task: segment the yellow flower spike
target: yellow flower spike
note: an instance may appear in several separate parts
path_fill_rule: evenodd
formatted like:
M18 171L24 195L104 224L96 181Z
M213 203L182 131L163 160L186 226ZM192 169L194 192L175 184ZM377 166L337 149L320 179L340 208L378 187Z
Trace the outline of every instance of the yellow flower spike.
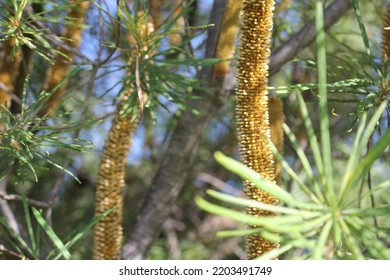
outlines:
M125 184L125 170L128 156L133 136L138 126L140 118L140 109L134 121L131 112L125 116L121 115L121 111L125 102L132 90L129 90L121 99L117 106L114 118L104 146L103 152L99 169L96 192L95 216L99 216L109 209L113 208L112 212L97 223L94 228L94 237L93 258L97 260L119 260L123 235L122 227L123 205L123 199Z
M386 63L385 62L389 57L390 59L390 29L383 29L382 32L382 63ZM384 28L390 28L390 4L388 4L385 12L384 19Z
M169 38L170 45L174 46L177 45L181 44L182 40L182 34L180 33L184 33L185 25L185 20L183 16L182 16L178 18L176 22L176 28L178 31L179 32L170 35ZM173 17L176 17L182 13L183 9L183 4L181 0L175 0L175 9L173 13Z
M268 75L268 59L270 55L270 44L272 25L274 6L274 0L243 0L243 16L241 28L241 41L237 69L236 117L238 133L238 141L243 163L262 175L266 179L273 181L275 180L275 164L271 150L267 142L270 140L270 132L267 91ZM264 239L259 235L249 235L247 242L247 255L249 259L253 259L273 249L279 247L277 243L270 242ZM248 198L270 204L277 204L278 200L257 188L248 181L244 181L244 192ZM255 208L250 208L246 211L251 215L256 216L266 216L273 215L273 213Z
M238 29L239 17L242 5L242 0L228 0L228 2L225 9L221 26L221 31L218 40L215 56L216 58L227 59L231 59L233 55ZM230 71L229 65L230 61L228 60L217 63L214 67L214 76L217 78L223 76Z
M84 2L78 2L78 0L72 0L73 4L70 9L67 16L74 21L67 25L62 36L62 37L70 39L63 43L72 48L77 48L80 43L82 35L82 25L85 20L87 11L91 2L88 1ZM51 65L47 72L46 81L44 85L44 91L49 92L61 82L70 71L72 66L70 62L73 60L73 53L67 49L62 47L59 47L58 51L67 56L69 61L65 62L62 56ZM55 93L51 95L49 99L40 111L40 115L46 115L52 113L60 102L62 96L66 88L67 82L65 81L56 91Z
M123 200L125 185L125 172L127 159L134 134L140 122L143 106L146 102L147 95L144 93L140 96L139 105L136 118L133 120L133 112L129 112L125 115L122 114L127 100L133 92L134 87L130 87L121 97L116 109L115 115L103 149L103 152L99 168L95 202L95 217L99 216L110 209L114 209L110 213L96 224L94 228L93 260L119 260L122 246L123 232L122 226L123 216ZM141 24L141 39L147 41L147 35L154 31L154 27L149 17L148 21ZM136 51L132 51L129 60L130 66L135 61L135 57L139 53ZM136 41L130 33L127 37L131 45L136 45ZM140 12L140 16L144 12Z
M11 95L14 90L14 81L18 74L18 71L21 60L21 51L17 50L11 59L11 54L13 49L15 45L15 37L10 39L3 42L4 54L1 60L0 71L0 104L8 108L11 106Z

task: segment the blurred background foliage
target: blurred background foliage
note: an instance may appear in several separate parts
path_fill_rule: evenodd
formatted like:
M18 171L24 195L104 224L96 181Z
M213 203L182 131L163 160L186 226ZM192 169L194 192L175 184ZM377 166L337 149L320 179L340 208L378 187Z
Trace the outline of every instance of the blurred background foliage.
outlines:
M125 84L126 61L123 54L126 47L125 26L119 27L115 1L95 0L88 10L80 46L72 63L78 69L70 75L64 98L54 116L46 119L33 115L29 120L37 128L35 137L44 137L49 133L46 128L39 128L39 124L54 128L60 135L70 139L54 139L62 143L49 148L45 157L33 157L29 161L34 168L38 182L29 168L19 169L23 162L16 160L12 166L4 148L0 148L0 185L0 194L13 194L41 202L53 202L42 209L43 215L61 240L76 230L81 230L93 220L95 184L102 149L115 107L115 101ZM210 188L241 197L241 178L229 172L212 158L216 150L238 160L234 114L234 98L232 94L226 103L215 114L202 138L197 155L179 196L149 254L149 259L245 259L243 237L225 238L217 237L216 233L221 230L244 228L241 224L227 218L206 213L195 204L194 196L205 196L205 191ZM182 76L187 77L174 83L179 93L178 97L182 102L174 102L168 93L160 95L157 102L144 116L136 133L128 160L125 198L124 223L125 237L129 233L163 155L175 124L184 110L192 110L186 104L194 88L198 69L214 62L203 60L209 26L213 21L210 15L214 0L198 0L182 3L186 8L182 15L185 19L186 27L174 25L169 32L180 34L182 40L177 45L170 43L168 34L154 47L161 53L157 58L167 71L177 79ZM22 18L42 39L31 39L39 51L34 54L29 78L26 82L25 107L41 98L46 72L53 57L55 42L70 19L65 16L69 1L12 1L1 1L1 22L0 37L3 41L8 35L8 20L14 3L22 4L26 2ZM375 80L379 78L369 59L354 12L351 8L327 33L328 83L351 79ZM344 162L352 148L359 108L369 111L369 103L363 101L376 86L341 87L339 92L329 93L330 127L335 182L341 181ZM317 75L315 61L316 48L314 44L299 51L293 60L285 64L270 77L271 95L279 94L283 99L285 120L297 138L304 151L309 148L293 84L317 84ZM280 46L315 17L315 0L277 0L272 43L272 51ZM372 54L377 64L381 65L381 37L386 0L359 1ZM20 200L10 199L6 202L20 230L19 234L27 240L29 226L26 222L26 212ZM371 169L370 178L373 185L387 179L390 171L389 148ZM20 258L12 246L16 241L5 228L0 226L0 259ZM92 232L88 231L71 251L73 259L89 259L92 255ZM314 124L318 124L319 115L317 94L314 89L301 90ZM292 146L285 141L284 158L304 180L305 174ZM46 258L52 247L50 239L40 231L40 258ZM169 18L180 1L166 0L160 7L163 18ZM300 195L293 181L282 172L283 187L294 195ZM390 192L380 194L377 204L390 205ZM384 132L389 126L389 111L385 111L380 125ZM79 143L76 139L88 140L81 153L70 146ZM147 1L127 1L131 10L138 5L148 6ZM35 20L43 24L40 29L33 24L32 12L38 15ZM389 220L382 220L382 227L390 227ZM56 169L47 159L62 166ZM0 135L1 147L8 145ZM5 112L1 109L0 114L6 119ZM33 221L32 228L37 229L37 223ZM3 46L1 56L7 55ZM287 90L282 91L281 86L288 86ZM69 172L79 179L78 183ZM370 205L369 196L365 204ZM231 63L234 72L234 58ZM180 94L187 94L183 100ZM69 129L65 126L76 126Z

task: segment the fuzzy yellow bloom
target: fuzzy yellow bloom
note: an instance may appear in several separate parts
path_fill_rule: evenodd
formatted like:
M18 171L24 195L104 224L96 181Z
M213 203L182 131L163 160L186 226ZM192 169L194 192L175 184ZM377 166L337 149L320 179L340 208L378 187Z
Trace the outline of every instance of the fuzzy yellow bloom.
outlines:
M106 139L100 164L97 185L95 203L95 218L111 208L112 211L95 225L94 230L93 258L97 260L119 260L121 251L123 235L122 223L123 219L123 201L125 185L125 175L127 159L134 134L140 122L143 106L147 100L147 94L143 92L139 99L139 105L135 119L133 110L124 115L123 113L127 100L133 92L134 86L131 86L127 91L123 93L117 106L111 128ZM141 24L141 35L142 40L146 41L148 36L154 31L154 27L150 18ZM129 65L133 65L138 52L134 49L131 53L129 59ZM134 37L129 33L127 38L131 46L135 46L137 43ZM141 17L143 12L138 12ZM131 75L134 73L127 73Z
M11 104L11 95L14 90L14 83L16 76L17 78L19 66L21 62L21 54L20 50L15 51L13 56L11 59L11 54L15 45L15 38L11 38L11 39L4 41L3 44L4 53L0 63L0 104L4 106L9 108Z
M215 56L216 58L227 59L231 59L235 48L235 43L238 31L239 17L242 6L242 0L228 0L225 9L221 26L221 31L218 40ZM229 68L230 61L226 60L218 63L214 66L214 77L220 77L224 75L230 71L230 66Z
M107 137L104 148L99 169L96 193L95 216L99 216L109 209L113 208L112 212L96 224L94 228L94 239L93 258L97 260L119 260L123 235L122 227L123 211L123 200L125 184L125 173L127 158L132 141L132 138L138 126L140 113L134 121L131 113L125 116L120 113L131 91L129 90L127 94L123 95L117 106L116 112L112 122L112 126Z
M274 0L243 0L243 16L241 28L241 40L237 70L236 118L238 133L238 141L243 163L262 175L266 179L273 181L275 180L275 166L273 156L268 143L270 139L270 132L267 91L268 75L268 59L270 55L270 43L272 27L274 4ZM277 247L279 245L268 241L256 234L248 237L247 244L247 254L249 259L255 258ZM248 198L270 204L277 204L278 200L257 188L248 181L244 181L244 192ZM273 215L273 213L255 208L250 208L246 211L251 215L256 216Z
M383 29L382 34L382 61L383 63L388 59L390 58L390 29ZM384 28L390 28L390 4L388 4L385 12L384 19Z
M89 7L90 3L89 1L81 2L74 0L67 16L73 21L65 27L62 37L67 38L65 44L72 48L77 48L81 42L82 32L82 25L85 21L87 11ZM44 91L49 92L59 84L66 76L70 71L72 66L71 62L73 59L73 53L65 48L61 47L57 50L68 57L68 61L64 61L64 57L60 56L48 70L44 87ZM51 114L59 103L68 83L65 81L48 100L41 110L40 115Z

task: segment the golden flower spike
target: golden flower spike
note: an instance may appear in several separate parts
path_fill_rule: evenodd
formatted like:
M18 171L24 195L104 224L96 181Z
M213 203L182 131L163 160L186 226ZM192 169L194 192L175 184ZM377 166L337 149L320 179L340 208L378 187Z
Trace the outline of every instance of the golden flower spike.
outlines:
M81 42L82 32L82 25L85 21L87 11L89 7L90 3L89 1L81 2L74 0L67 16L74 22L68 24L65 28L62 37L70 39L63 43L72 48L77 48ZM62 47L59 47L58 51L67 56L69 61L64 61L64 57L60 57L50 67L47 72L46 81L44 85L44 91L49 92L54 88L69 74L72 66L70 62L73 60L73 53L67 49ZM53 112L60 102L62 96L66 88L67 82L65 81L50 97L41 110L40 115L44 116Z
M125 185L125 172L127 159L134 134L140 122L143 106L147 100L146 92L141 96L135 119L132 111L122 114L130 94L134 94L134 86L131 86L127 91L123 93L117 106L113 121L105 143L99 169L97 184L95 204L95 217L99 216L108 210L113 209L110 213L96 224L94 228L94 234L93 257L96 260L119 260L121 251L123 235L122 223L123 219L123 201ZM145 41L147 36L155 30L150 17L146 23L141 24L142 37ZM137 52L134 48L129 58L129 65L133 65ZM127 38L131 45L136 45L135 39L130 33ZM132 76L132 73L127 74Z
M112 212L97 223L94 228L94 235L93 258L96 260L119 260L121 251L123 234L122 226L123 212L123 200L125 184L125 172L127 160L133 136L138 126L140 118L140 109L135 120L131 112L124 116L121 113L122 109L132 90L130 89L123 94L120 101L117 106L114 118L104 146L98 174L95 203L95 216L99 216L108 210L112 208Z
M385 63L386 60L390 58L390 29L383 29L382 32L382 63ZM390 4L388 4L386 8L385 15L384 14L383 28L390 28Z
M232 58L235 46L235 41L237 37L239 20L239 17L242 5L242 0L228 0L228 2L225 9L221 26L221 31L218 40L215 56L215 58L228 59ZM217 78L223 76L230 71L230 66L229 68L230 60L225 60L218 63L214 66L214 76Z
M241 41L237 69L236 117L238 133L238 141L243 163L262 175L265 179L275 181L275 166L272 152L268 144L270 137L270 133L267 90L268 76L268 59L270 55L270 43L274 6L274 0L243 0L243 18L241 28ZM278 244L266 240L258 234L254 234L249 236L247 240L247 255L249 259L253 259L273 249L278 247ZM244 181L244 191L247 197L253 200L271 204L277 204L279 200L256 188L250 181ZM247 209L248 214L258 217L274 215L273 213L255 208Z
M8 108L11 106L11 95L14 90L14 82L18 74L19 67L21 60L21 54L20 50L15 51L13 57L10 56L15 46L15 37L10 39L3 42L4 53L1 59L0 68L0 104Z

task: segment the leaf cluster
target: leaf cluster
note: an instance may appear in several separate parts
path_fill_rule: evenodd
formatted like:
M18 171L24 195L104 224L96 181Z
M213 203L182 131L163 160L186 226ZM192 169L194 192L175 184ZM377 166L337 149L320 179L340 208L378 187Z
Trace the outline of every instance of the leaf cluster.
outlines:
M0 172L0 178L4 177L14 166L19 170L20 180L27 177L24 171L26 167L31 171L36 182L38 180L36 172L37 159L42 159L49 164L58 168L73 176L71 172L62 166L62 163L57 163L51 160L50 156L56 149L62 149L80 152L84 152L93 146L90 141L83 140L76 137L65 135L68 133L92 124L93 122L87 122L83 124L76 122L63 123L59 125L48 125L49 122L54 122L58 119L62 119L63 113L52 117L38 117L38 113L47 100L56 89L55 87L50 93L42 92L39 97L29 104L27 103L25 90L20 114L15 115L5 107L1 105L0 112L0 123L2 127L0 138L0 149L2 157Z
M125 92L130 90L131 92L123 113L137 112L140 104L142 105L141 96L146 95L147 99L145 106L154 117L154 108L161 106L169 111L166 100L183 108L188 106L188 100L196 98L192 90L199 89L207 91L203 86L203 81L192 77L188 73L195 72L198 67L206 67L217 63L221 59L212 59L196 58L191 46L191 40L202 34L206 26L188 27L180 31L175 26L176 21L188 13L191 5L186 5L177 15L170 17L158 26L153 26L151 19L143 8L141 4L134 5L133 9L129 8L125 1L121 1L118 7L118 23L127 35L123 39L120 47L111 44L112 47L120 49L125 55L126 64L124 68L126 75L121 81L122 85L118 98ZM171 36L180 32L183 40L177 45L172 45L166 40Z
M57 260L61 258L68 260L72 259L72 255L69 250L82 238L88 233L97 222L109 214L113 210L111 209L93 219L84 227L80 230L75 231L65 238L60 238L46 220L43 216L42 211L34 207L31 207L33 218L31 216L30 210L25 197L23 197L23 207L28 233L29 243L9 225L4 217L0 217L0 228L4 227L5 231L10 235L5 235L12 247L19 255L18 257L22 259L33 259L37 260L42 259L46 259ZM46 234L52 244L52 248L50 251L43 243L42 233Z

